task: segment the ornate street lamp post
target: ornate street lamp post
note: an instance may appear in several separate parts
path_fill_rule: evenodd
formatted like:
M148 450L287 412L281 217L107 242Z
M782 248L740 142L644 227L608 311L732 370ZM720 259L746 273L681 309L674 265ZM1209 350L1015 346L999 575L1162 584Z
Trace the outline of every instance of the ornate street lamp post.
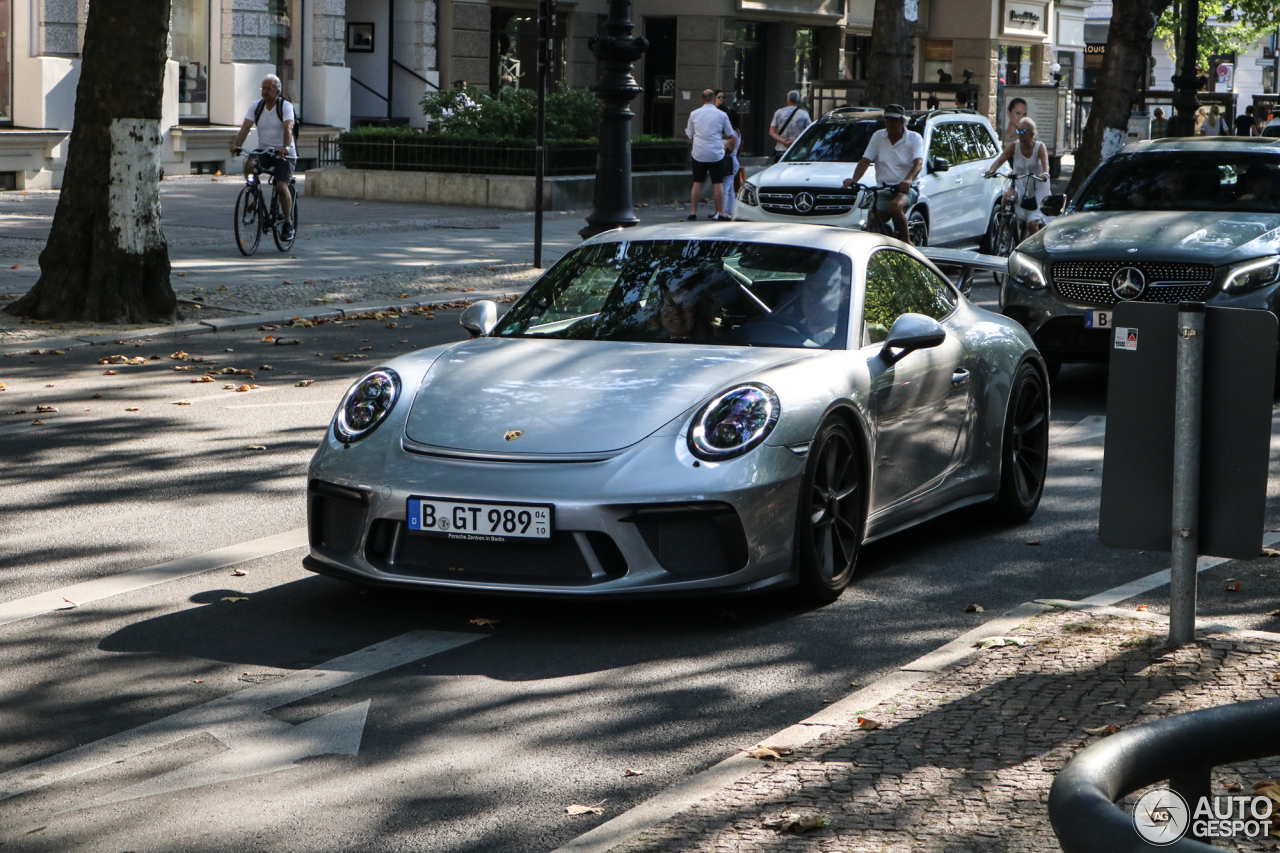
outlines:
M610 0L604 37L594 37L587 43L601 66L601 77L593 89L603 103L599 135L599 145L594 193L594 208L587 218L587 225L578 233L584 238L615 228L633 226L639 222L633 210L631 175L631 122L634 116L629 104L642 90L633 77L633 63L643 55L648 45L646 39L632 36L633 25L630 16L631 0Z

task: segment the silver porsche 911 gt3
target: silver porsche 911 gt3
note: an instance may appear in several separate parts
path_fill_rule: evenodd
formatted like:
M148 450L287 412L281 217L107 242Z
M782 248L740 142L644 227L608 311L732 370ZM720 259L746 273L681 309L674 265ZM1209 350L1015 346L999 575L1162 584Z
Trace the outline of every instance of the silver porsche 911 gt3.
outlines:
M728 223L647 227L601 234L564 257L500 318L490 301L470 306L461 319L474 338L402 355L370 372L349 389L309 469L310 570L363 583L556 595L631 595L794 588L811 600L833 600L850 581L861 545L965 505L984 503L998 518L1028 520L1039 504L1047 463L1049 397L1044 361L1020 324L971 305L931 261L905 244L876 235L807 225ZM938 260L981 263L981 256L950 251Z

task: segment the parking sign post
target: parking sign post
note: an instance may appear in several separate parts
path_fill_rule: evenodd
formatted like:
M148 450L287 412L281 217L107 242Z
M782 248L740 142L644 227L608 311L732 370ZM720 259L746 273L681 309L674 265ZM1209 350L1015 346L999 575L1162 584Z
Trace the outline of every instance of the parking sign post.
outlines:
M1172 530L1169 639L1172 645L1181 645L1191 642L1194 637L1197 590L1197 564L1199 539L1201 434L1205 311L1205 304L1184 302L1179 305L1175 399Z

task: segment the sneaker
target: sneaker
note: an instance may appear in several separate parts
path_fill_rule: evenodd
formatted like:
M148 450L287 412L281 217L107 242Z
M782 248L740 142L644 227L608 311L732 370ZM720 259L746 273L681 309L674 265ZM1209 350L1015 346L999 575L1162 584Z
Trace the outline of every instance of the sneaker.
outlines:
M284 223L281 228L281 239L286 242L291 241L294 237L294 230L291 224L287 223Z
M696 214L690 214L687 218L688 221L696 221L698 217L697 216Z

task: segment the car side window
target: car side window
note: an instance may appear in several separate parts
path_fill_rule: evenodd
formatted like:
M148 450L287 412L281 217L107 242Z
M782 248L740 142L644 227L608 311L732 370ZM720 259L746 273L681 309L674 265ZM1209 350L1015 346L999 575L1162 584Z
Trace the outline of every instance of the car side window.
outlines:
M987 159L997 157L1000 153L1000 147L985 127L976 123L966 123L964 126L966 131L973 139L980 154L978 159Z
M950 286L924 265L905 253L885 248L874 253L868 261L863 314L863 346L883 343L896 319L904 313L918 313L940 320L950 314L956 303L956 297Z
M968 127L967 123L955 123L950 125L955 138L954 146L960 157L960 162L966 163L982 158L981 149L975 144L975 140L967 131Z
M929 145L929 158L942 157L947 160L950 165L954 165L960 162L960 152L956 150L954 143L954 136L951 130L951 126L947 124L938 124L933 127Z

